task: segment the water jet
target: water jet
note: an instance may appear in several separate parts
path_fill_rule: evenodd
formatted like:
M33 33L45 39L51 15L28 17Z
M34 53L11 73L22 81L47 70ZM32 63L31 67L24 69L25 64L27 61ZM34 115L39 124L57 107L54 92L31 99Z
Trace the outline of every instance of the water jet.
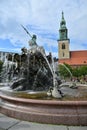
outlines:
M18 69L18 73L16 75L16 80L12 80L12 84L11 82L9 86L0 88L0 97L1 101L0 106L0 112L7 115L8 116L20 119L34 122L47 123L53 124L74 125L87 125L87 101L78 100L77 99L80 95L81 94L79 90L80 89L71 88L62 86L62 84L59 78L54 75L55 74L53 70L50 65L52 61L50 55L48 59L47 59L44 48L38 46L35 39L37 37L33 36L30 42L31 49L30 47L29 51L28 49L26 55L24 52L21 56L21 67L19 63L16 69ZM67 95L77 100L68 100L64 99L63 100L63 96L67 97ZM85 92L87 92L87 89L85 89ZM18 57L18 61L20 61L19 59Z

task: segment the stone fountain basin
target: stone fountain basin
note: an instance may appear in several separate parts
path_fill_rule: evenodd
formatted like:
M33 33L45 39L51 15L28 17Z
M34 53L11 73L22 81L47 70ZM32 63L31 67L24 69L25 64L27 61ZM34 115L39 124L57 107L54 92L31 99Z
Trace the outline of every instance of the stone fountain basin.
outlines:
M2 93L9 96L16 97L25 98L29 98L38 99L36 98L40 99L39 98L47 97L47 92L45 91L34 91L30 90L22 91L16 91L12 90L9 86L7 87L1 87L0 89L1 93Z
M13 96L11 90L8 94L8 90L6 93L6 90L2 90L4 91L1 91L0 96L1 101L0 106L0 112L7 115L8 116L20 119L21 120L29 121L33 122L46 123L51 124L74 125L83 125L83 126L87 125L87 101L67 101L55 100L51 100L33 99L29 99L22 97L21 98L19 97L14 96L14 93ZM33 94L35 93L30 92ZM19 92L18 92L19 94L21 93ZM24 92L23 93L24 95Z

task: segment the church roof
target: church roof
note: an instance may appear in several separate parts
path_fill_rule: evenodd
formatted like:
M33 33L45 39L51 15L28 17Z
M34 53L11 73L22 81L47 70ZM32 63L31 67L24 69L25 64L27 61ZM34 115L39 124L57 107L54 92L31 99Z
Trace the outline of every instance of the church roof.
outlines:
M74 66L87 65L87 50L82 50L80 51L70 51L70 58L68 59L59 59L59 61L57 62L62 63L66 63L70 65Z

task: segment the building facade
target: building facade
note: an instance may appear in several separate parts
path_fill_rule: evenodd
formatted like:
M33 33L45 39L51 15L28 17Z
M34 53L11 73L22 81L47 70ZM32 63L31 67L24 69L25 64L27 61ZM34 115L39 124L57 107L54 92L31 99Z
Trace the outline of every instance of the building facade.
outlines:
M72 66L80 66L87 65L87 50L82 50L74 51L70 51L69 47L70 49L70 39L68 37L68 30L66 26L66 22L64 18L64 14L62 11L62 16L60 24L59 34L58 47L58 62L61 63L66 63Z

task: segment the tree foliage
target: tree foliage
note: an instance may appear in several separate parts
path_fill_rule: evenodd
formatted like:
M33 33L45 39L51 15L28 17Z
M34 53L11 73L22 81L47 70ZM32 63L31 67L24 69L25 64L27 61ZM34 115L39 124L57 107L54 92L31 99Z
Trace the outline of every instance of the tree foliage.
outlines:
M77 67L73 69L73 76L78 77L87 75L87 66L80 66L82 67Z
M68 64L64 64L64 65L59 65L59 71L61 76L66 77L70 77L70 75L69 70L68 72L66 68L67 67L70 71L74 77L78 77L87 75L87 66L82 66L73 68L69 65ZM64 66L65 66L66 66L65 68Z
M64 77L65 78L66 77L70 77L72 73L72 67L69 65L65 63L64 64L60 64L59 67L59 71L60 75Z

